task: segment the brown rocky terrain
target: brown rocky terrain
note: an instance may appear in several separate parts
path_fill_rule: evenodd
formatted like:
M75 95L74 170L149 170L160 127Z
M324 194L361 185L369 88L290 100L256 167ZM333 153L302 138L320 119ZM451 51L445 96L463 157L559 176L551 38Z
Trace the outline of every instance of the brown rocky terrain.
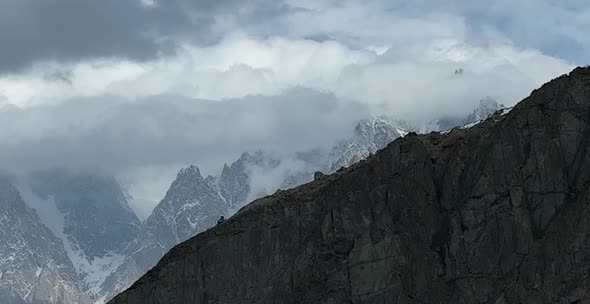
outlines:
M590 300L590 68L578 68L566 76L559 77L535 91L507 114L498 113L472 128L422 135L410 134L393 142L365 161L302 186L254 201L225 222L173 248L158 264L129 289L112 300L111 304L191 303L586 303Z

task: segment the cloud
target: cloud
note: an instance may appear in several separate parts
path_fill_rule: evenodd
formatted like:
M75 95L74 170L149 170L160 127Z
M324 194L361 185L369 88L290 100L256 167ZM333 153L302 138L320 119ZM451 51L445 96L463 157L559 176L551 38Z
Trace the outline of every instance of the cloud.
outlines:
M25 108L7 108L0 112L0 139L3 143L3 148L0 152L0 167L13 171L25 171L56 166L77 169L101 170L114 175L139 167L198 163L209 169L231 160L241 152L261 148L266 150L291 151L328 144L330 140L343 137L359 118L367 115L366 106L352 102L340 103L334 96L305 89L292 89L275 96L252 96L221 102L190 99L173 95L154 96L137 101L112 96L73 99L56 105Z
M96 60L75 64L62 64L52 63L38 64L29 72L0 78L0 92L13 104L21 106L31 106L49 104L55 104L72 97L80 97L101 96L107 94L135 98L161 94L175 94L187 97L219 100L257 94L271 95L296 86L303 86L323 88L337 79L344 68L350 65L368 63L374 60L375 54L369 51L351 49L335 41L318 42L304 39L290 40L279 37L260 39L237 34L228 36L213 46L200 47L185 43L176 54L143 63L125 60Z
M302 88L295 88L273 96L258 95L223 101L191 99L176 95L159 95L136 100L112 96L73 99L54 105L21 108L7 107L0 111L0 141L4 142L0 153L0 168L13 174L21 175L32 171L50 169L56 167L65 168L72 171L97 172L117 177L133 198L130 204L140 218L144 218L164 195L179 169L197 163L203 173L217 175L225 163L233 162L242 152L261 149L283 155L306 149L329 146L337 139L348 135L357 120L368 115L367 105L351 102L343 103L332 95Z
M272 167L256 166L250 166L247 168L250 180L249 182L250 192L246 200L248 202L265 195L272 194L278 189L284 188L285 181L289 178L305 172L311 172L315 169L310 164L305 162L290 155L280 155L275 159L281 159L280 163L276 166ZM308 179L312 176L305 176L304 178Z
M513 105L541 84L573 68L572 63L585 63L590 45L582 29L589 27L589 7L582 2L528 1L497 1L491 4L461 1L321 1L299 0L272 1L106 0L56 0L52 1L10 0L0 3L0 138L3 144L0 154L0 168L19 172L57 166L105 171L122 179L140 203L161 198L178 168L195 163L207 173L216 173L224 162L232 162L241 152L262 149L283 153L328 144L349 134L356 120L371 114L385 114L419 122L443 116L466 114L485 96L490 96L507 105ZM274 189L270 182L289 171L284 167L258 175L256 187ZM145 188L162 189L160 197ZM459 76L453 71L463 69Z
M580 0L567 2L544 0L496 1L492 3L461 1L392 1L374 0L364 1L254 0L250 1L130 0L60 0L46 1L24 0L8 0L0 2L0 73L18 72L40 62L76 63L87 60L120 59L145 62L173 54L185 43L200 46L214 45L229 35L237 32L262 38L277 36L296 39L334 40L355 48L397 46L418 41L447 38L485 40L496 37L511 40L526 48L534 48L551 55L565 58L571 62L589 61L588 52L590 44L583 29L590 27L590 5Z
M343 100L353 99L371 105L375 111L417 119L429 119L443 110L450 114L471 109L481 97L491 95L506 104L512 104L546 81L573 68L564 60L543 54L537 50L521 48L507 41L489 41L480 44L458 38L449 38L419 41L376 51L371 47L356 49L340 42L274 37L263 39L241 35L230 35L214 45L202 47L187 44L176 54L145 63L114 60L101 60L69 65L46 64L37 66L31 72L15 76L0 78L0 93L14 104L25 107L59 103L70 98L115 95L139 101L153 95L170 94L190 98L221 100L259 94L274 95L295 87L304 87L333 94ZM458 77L452 72L461 67L466 72ZM421 111L425 106L433 111Z
M283 3L270 1L242 1L230 0L214 1L200 0L196 1L182 0L158 1L123 0L61 0L47 1L25 0L8 0L0 2L0 72L19 72L37 62L46 61L57 61L63 63L79 62L83 60L113 58L147 61L174 52L179 41L189 41L194 44L205 45L214 43L224 36L227 31L260 19L279 15L288 8Z
M262 149L302 150L313 145L326 145L346 135L356 120L370 114L381 115L385 114L419 122L423 122L445 115L465 114L473 109L481 98L490 96L507 105L512 105L546 81L571 69L565 61L503 41L490 41L478 44L458 34L453 38L421 40L399 46L391 46L379 54L369 49L358 49L341 42L276 37L258 38L235 33L210 46L183 45L179 52L147 62L123 60L96 60L67 65L41 64L26 73L0 78L0 96L4 96L4 103L18 106L5 108L0 114L0 137L5 146L0 153L0 167L21 171L38 167L59 166L98 168L118 174L135 168L195 163L212 169L244 151ZM456 76L454 71L460 68L465 72Z

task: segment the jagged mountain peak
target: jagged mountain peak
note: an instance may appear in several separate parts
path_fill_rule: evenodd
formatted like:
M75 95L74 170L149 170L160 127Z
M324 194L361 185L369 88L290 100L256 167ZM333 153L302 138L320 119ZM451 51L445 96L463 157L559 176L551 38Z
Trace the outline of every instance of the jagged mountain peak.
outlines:
M202 179L202 176L199 168L195 165L191 165L189 166L181 169L177 175L176 181L177 180L179 180L187 178L188 179Z

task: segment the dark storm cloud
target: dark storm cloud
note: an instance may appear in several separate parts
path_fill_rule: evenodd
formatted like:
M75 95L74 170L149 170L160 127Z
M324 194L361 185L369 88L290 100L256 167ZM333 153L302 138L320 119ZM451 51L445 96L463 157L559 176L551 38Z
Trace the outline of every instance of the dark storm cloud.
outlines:
M229 26L269 19L285 10L282 4L270 2L263 5L258 1L242 1L232 0L208 1L169 0L156 2L154 6L143 5L140 0L5 0L0 2L0 72L16 72L40 60L75 61L92 58L121 58L137 60L146 60L164 53L172 52L178 39L187 40L199 44L208 44L220 39Z

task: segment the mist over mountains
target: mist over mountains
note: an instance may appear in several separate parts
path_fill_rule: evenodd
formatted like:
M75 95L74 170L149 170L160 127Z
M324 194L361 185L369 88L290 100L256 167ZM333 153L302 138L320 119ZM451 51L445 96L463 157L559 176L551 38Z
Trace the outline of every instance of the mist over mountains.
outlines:
M544 83L590 61L590 43L583 28L590 28L590 5L583 0L500 0L489 3L461 1L341 0L200 0L5 0L0 2L0 247L0 304L103 304L147 272L175 246L216 225L221 216L230 217L249 203L265 196L278 197L303 184L322 183L363 164L395 139L412 139L417 134L462 134L477 127L491 115L503 115ZM379 240L379 230L370 237Z
M284 158L259 150L244 153L233 163L224 165L219 176L204 176L195 164L180 170L163 199L159 202L145 221L141 222L128 205L130 199L116 179L97 173L73 173L65 169L37 171L25 177L6 179L3 194L12 201L19 211L6 210L10 218L19 220L23 231L40 231L33 234L42 236L43 242L26 234L14 236L4 235L4 256L20 256L29 251L29 260L5 260L3 265L13 267L26 263L32 269L17 276L13 271L4 272L1 278L5 287L4 297L28 303L47 298L52 299L47 303L61 303L60 301L79 301L83 303L101 303L128 287L155 264L172 247L215 225L221 216L229 217L251 200L274 192L279 189L286 189L311 181L315 171L330 173L362 160L397 138L422 128L414 126L407 122L378 117L363 119L356 124L351 135L344 139L335 140L331 149L319 148L296 152ZM443 120L449 125L460 126L477 122L500 109L500 105L489 99L483 99L478 107L467 117ZM433 131L440 131L440 121L429 123ZM51 289L47 284L56 284ZM47 246L55 247L48 251Z
M314 181L251 202L229 219L172 248L156 265L129 288L115 297L109 304L219 303L440 303L584 303L590 301L590 258L590 207L590 67L580 67L547 83L512 108L498 111L483 121L448 130L426 134L408 133L362 161L329 175L316 174Z

